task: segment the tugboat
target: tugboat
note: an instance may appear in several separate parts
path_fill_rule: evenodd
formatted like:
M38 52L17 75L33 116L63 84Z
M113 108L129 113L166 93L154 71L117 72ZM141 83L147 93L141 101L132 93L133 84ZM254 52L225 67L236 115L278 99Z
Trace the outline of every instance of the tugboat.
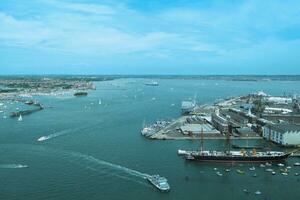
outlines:
M166 192L168 192L170 189L170 187L168 183L166 178L164 177L162 177L158 175L150 175L146 177L147 180L158 189L161 191Z

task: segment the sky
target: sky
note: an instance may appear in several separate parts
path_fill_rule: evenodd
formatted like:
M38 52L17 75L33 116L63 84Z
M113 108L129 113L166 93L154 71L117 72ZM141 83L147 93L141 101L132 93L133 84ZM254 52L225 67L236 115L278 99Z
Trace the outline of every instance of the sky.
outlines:
M239 0L73 0L0 0L0 75L15 74L180 74L206 75L215 74L300 74L300 1L280 0L251 0L245 1Z

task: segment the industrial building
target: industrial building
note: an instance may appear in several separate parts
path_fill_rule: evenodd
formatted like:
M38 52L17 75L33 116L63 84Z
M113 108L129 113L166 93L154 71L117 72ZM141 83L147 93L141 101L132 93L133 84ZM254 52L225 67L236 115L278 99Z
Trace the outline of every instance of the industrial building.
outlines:
M212 127L210 124L205 123L203 124L186 124L180 127L180 131L185 135L200 135L201 133L205 134L205 136L211 135L212 136L217 134L218 136L220 133L220 132Z
M221 116L218 109L212 114L212 125L218 130L222 133L227 133L228 131L228 122L226 118L226 117Z
M263 137L268 140L272 141L278 144L285 146L295 146L300 145L300 126L298 125L293 124L281 123L277 124L269 123L270 124L266 124L263 128Z

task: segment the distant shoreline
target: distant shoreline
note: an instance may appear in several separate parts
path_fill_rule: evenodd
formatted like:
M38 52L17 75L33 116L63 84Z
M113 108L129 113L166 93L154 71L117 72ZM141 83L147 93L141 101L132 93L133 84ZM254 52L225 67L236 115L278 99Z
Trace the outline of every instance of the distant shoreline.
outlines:
M54 75L0 75L0 79L37 79L42 77L57 78L65 79L70 80L74 80L97 81L103 81L119 79L124 78L137 78L158 79L169 79L192 80L213 80L236 81L245 81L254 82L261 81L265 82L270 81L300 81L300 75L58 75L52 74Z

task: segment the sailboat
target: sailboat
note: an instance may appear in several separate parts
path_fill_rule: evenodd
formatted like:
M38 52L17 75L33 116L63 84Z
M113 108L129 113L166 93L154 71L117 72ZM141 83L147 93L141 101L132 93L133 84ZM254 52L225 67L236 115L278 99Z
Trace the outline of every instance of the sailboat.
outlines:
M292 154L279 151L272 151L256 152L255 148L252 151L248 152L242 149L241 151L234 151L230 150L230 137L228 132L226 135L227 137L228 149L224 151L207 151L203 150L203 130L201 130L201 143L200 150L196 151L192 151L178 150L178 154L180 155L184 155L186 160L194 161L211 162L262 162L277 161L281 161L286 159Z
M102 104L102 100L100 99L98 103L100 106Z
M21 113L18 119L18 121L22 121L23 119L22 120L22 116Z

